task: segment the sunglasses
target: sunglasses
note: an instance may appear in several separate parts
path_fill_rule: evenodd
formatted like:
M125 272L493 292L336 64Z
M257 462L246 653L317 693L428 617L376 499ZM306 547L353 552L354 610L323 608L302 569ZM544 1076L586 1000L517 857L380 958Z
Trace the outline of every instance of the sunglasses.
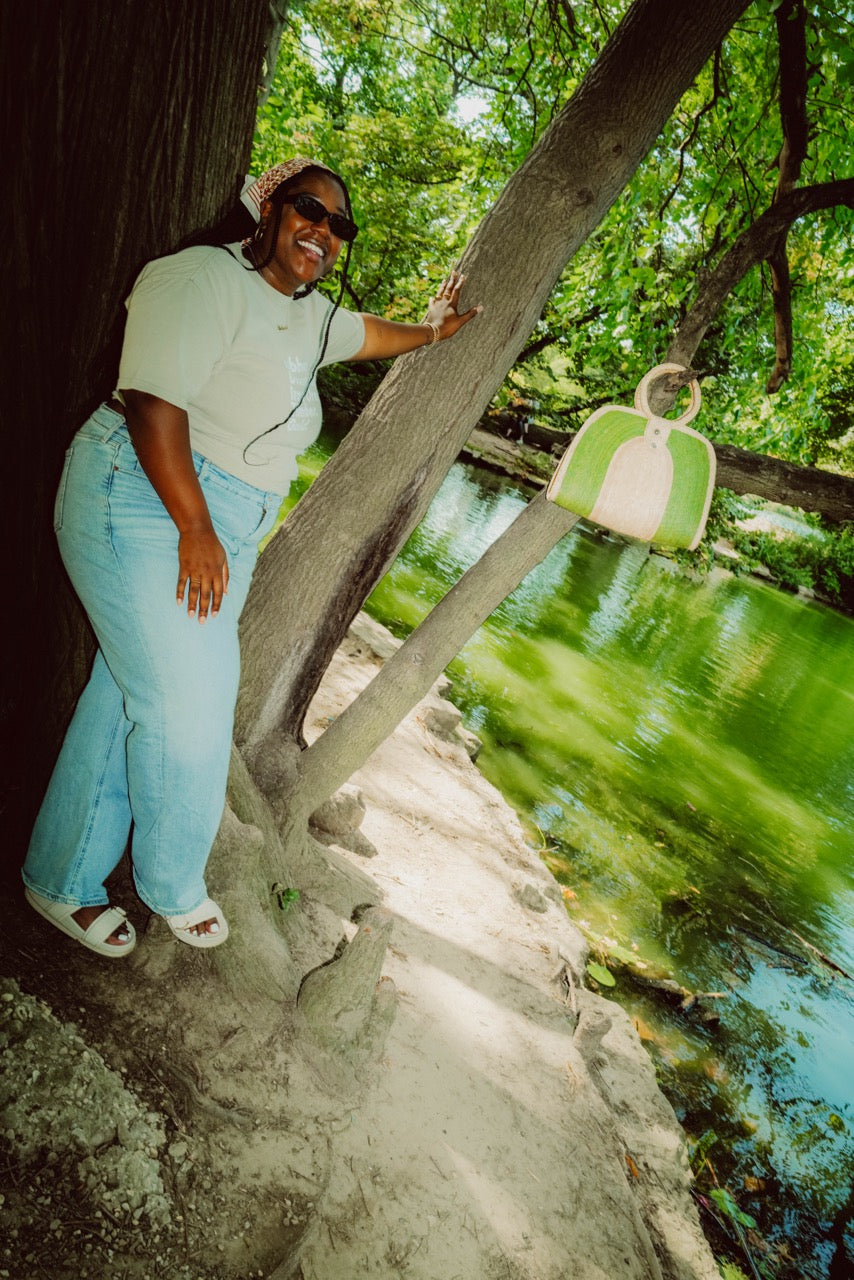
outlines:
M329 227L332 234L344 242L353 243L358 233L358 228L354 221L342 214L329 211L320 200L307 193L298 193L292 196L284 196L282 204L292 204L298 214L314 224L322 223L324 219L328 219Z

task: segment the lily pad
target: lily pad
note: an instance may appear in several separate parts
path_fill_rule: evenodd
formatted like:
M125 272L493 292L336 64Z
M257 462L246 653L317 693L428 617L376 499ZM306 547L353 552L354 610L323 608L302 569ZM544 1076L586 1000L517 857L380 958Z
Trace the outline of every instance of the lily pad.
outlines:
M588 961L586 968L587 972L590 977L599 984L606 987L612 987L616 985L616 980L613 974L605 967L594 961Z

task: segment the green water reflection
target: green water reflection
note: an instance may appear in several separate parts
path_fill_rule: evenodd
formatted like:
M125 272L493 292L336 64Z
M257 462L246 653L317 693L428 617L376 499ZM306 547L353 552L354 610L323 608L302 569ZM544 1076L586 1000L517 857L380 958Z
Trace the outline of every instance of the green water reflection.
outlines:
M569 536L496 612L451 666L456 698L485 744L479 765L515 807L560 880L576 894L569 907L587 929L670 971L691 990L724 992L717 1031L704 1030L627 990L615 993L643 1022L664 1083L686 1127L697 1136L711 1126L728 1141L717 1165L766 1235L789 1247L770 1261L775 1274L823 1277L839 1266L854 1163L854 985L818 957L817 952L854 974L854 622L831 611L728 574L692 582L663 559L592 532ZM513 519L526 499L512 484L458 464L368 608L400 635L408 630ZM762 1192L746 1192L743 1179L761 1178Z
M570 890L569 910L586 931L669 971L690 990L722 992L719 1028L710 1030L619 982L613 993L638 1018L665 1087L690 1135L712 1128L725 1139L716 1152L716 1169L774 1247L762 1262L766 1275L833 1280L851 1274L854 1153L854 985L821 957L854 974L854 621L756 582L723 574L695 582L643 549L583 531L566 537L478 632L451 666L455 699L485 744L478 764L512 804L557 877ZM527 498L512 483L460 463L453 468L423 521L367 606L399 636L409 631L518 513ZM321 466L328 444L307 458L303 487Z

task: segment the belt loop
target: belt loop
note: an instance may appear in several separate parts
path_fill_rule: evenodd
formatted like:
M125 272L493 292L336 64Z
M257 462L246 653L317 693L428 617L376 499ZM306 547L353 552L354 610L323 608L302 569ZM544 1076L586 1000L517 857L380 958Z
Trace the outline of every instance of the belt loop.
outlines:
M126 421L116 413L107 402L103 402L93 413L81 429L90 438L96 439L105 444L115 443L116 437L127 436Z

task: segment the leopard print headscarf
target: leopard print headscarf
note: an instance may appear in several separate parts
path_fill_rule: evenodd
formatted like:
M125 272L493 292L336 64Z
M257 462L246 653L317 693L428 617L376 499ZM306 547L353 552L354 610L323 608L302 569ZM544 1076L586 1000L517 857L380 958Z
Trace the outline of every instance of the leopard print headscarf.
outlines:
M241 195L241 200L253 215L257 222L260 218L260 206L276 189L282 183L307 168L318 168L326 171L335 176L332 170L323 162L303 156L298 156L273 167L245 187Z

